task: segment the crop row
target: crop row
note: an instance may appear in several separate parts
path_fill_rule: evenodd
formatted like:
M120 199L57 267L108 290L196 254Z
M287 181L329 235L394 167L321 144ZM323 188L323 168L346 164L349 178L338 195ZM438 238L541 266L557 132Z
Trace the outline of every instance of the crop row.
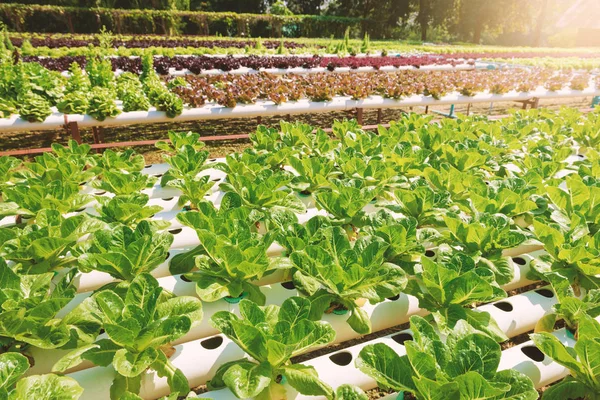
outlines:
M251 137L253 148L212 161L196 133L169 133L170 142L158 142L168 167L146 167L142 156L131 151L92 153L90 147L72 142L26 162L8 157L0 157L0 229L1 285L0 335L5 353L0 356L0 369L12 372L2 388L18 398L78 398L85 387L84 398L136 399L138 393L149 399L159 387L185 396L192 383L178 366L181 348L172 345L202 338L198 332L221 332L236 350L210 364L202 357L197 358L213 390L227 387L237 398L285 398L285 388L307 395L343 399L365 399L361 389L350 386L333 387L319 379L313 366L290 363L290 358L330 343L342 330L356 336L372 332L376 311L400 305L392 300L407 295L417 302L423 316L410 318L414 339L405 341L406 357L402 359L386 346L367 344L358 356L357 367L385 387L421 396L436 389L468 399L475 398L469 388L480 387L489 399L537 397L531 379L516 371L498 372L500 345L508 336L485 308L473 309L471 305L503 299L520 270L518 263L527 264L527 279L549 282L559 303L539 321L537 331L552 331L557 320L563 319L569 331L578 331L578 345L594 352L598 344L587 335L600 327L590 318L598 315L600 196L600 115L564 110L559 113L540 111L518 113L498 123L477 117L432 123L430 117L410 115L375 133L364 132L354 121L335 122L332 137L308 125L283 123L280 129L259 128ZM548 334L533 336L541 350L573 370L573 377L561 383L582 393L598 391L592 359L567 360ZM287 280L297 295L273 305L266 283ZM57 361L52 371L69 375L50 375L38 365L34 375L19 379L31 362ZM166 259L177 284L168 286L154 276ZM510 259L510 250L525 247L545 250L535 256ZM83 289L82 282L89 276L108 277L100 287ZM426 386L416 363L429 354ZM196 234L193 241L182 241L183 230ZM240 303L227 312L226 301ZM202 319L203 309L212 328ZM168 211L157 204L171 204Z
M293 75L276 76L265 73L245 75L194 76L161 78L155 71L153 56L143 56L141 74L124 73L115 78L110 59L94 58L88 62L84 72L76 63L72 65L68 79L57 72L48 70L36 63L13 63L8 52L0 62L0 116L7 117L16 114L28 122L43 121L54 112L52 107L65 114L87 114L100 121L128 111L148 111L152 105L171 118L181 115L184 106L199 107L205 104L216 104L232 108L239 104L250 104L260 100L270 100L276 104L303 99L319 102L327 101L337 96L348 96L353 99L363 99L375 95L396 99L415 95L430 96L436 99L450 93L459 93L468 97L483 92L502 94L512 91L530 92L542 87L553 92L565 88L581 90L591 86L591 76L586 73L558 72L547 70L529 70L523 69L501 70L430 72L403 71L392 73L377 72L352 76L347 74L329 73L312 74L307 76Z
M347 68L356 69L362 67L372 67L376 69L389 66L394 67L419 67L431 65L454 65L467 63L453 57L447 57L435 55L418 56L378 57L326 57L316 56L312 57L300 56L243 56L239 57L229 56L225 57L195 56L155 57L154 66L157 73L161 75L168 75L171 68L179 71L188 70L195 74L210 70L230 71L242 68L248 68L256 70L272 68L286 69L295 68L326 68L331 71L340 68ZM36 62L53 71L67 71L73 62L77 62L81 67L85 67L87 63L87 56L67 56L55 58L28 56L23 57L24 62ZM116 57L111 59L113 71L120 70L127 72L140 73L142 69L142 63L140 58Z
M174 47L210 48L230 48L243 49L247 47L256 47L258 43L268 49L275 49L279 47L282 42L275 40L266 40L262 41L252 40L234 40L220 39L214 40L190 38L184 38L170 39L163 36L137 36L127 39L122 39L114 38L110 40L110 46L115 48L122 47L129 48ZM98 37L87 39L80 39L65 37L55 37L49 36L41 37L36 36L26 39L19 37L14 37L10 38L11 43L17 47L21 47L25 39L28 40L31 46L38 47L58 48L65 47L69 48L78 47L99 46L101 41ZM305 47L303 44L287 40L283 42L283 46L288 49L295 49Z

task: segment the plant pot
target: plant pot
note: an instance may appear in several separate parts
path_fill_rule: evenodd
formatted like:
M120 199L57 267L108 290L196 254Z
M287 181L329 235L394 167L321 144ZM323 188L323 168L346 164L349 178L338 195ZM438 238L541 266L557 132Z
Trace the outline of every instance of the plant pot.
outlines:
M232 304L237 304L242 300L248 296L248 294L247 292L243 292L240 296L236 297L227 296L223 298L227 303Z

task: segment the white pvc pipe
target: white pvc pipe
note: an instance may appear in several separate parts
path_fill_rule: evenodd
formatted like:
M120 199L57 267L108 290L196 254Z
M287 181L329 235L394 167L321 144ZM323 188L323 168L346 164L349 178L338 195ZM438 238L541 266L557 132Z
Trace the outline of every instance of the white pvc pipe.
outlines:
M533 98L547 99L556 98L587 97L600 95L600 89L593 87L580 91L565 89L553 92L543 88L539 88L532 92L520 93L513 91L505 94L479 93L474 96L464 96L457 93L451 93L438 100L429 96L415 95L399 100L391 99L380 96L371 96L365 99L353 100L349 97L338 97L326 102L315 102L305 99L294 102L288 102L278 105L270 101L258 101L254 104L241 104L231 108L215 104L208 104L200 108L185 108L180 116L173 118L168 118L165 113L152 108L148 111L140 111L123 113L114 118L108 118L103 121L98 121L88 115L65 115L55 112L44 121L31 123L15 115L5 119L0 119L0 132L5 132L39 130L53 130L62 129L66 122L77 122L80 127L99 127L135 124L145 124L165 122L174 123L193 120L232 118L242 118L288 114L314 113L351 110L357 108L369 109L417 106L430 106L456 104L482 103L529 100Z
M378 69L371 66L362 66L354 69L350 67L336 67L334 71L330 71L325 67L303 68L304 67L282 68L262 68L258 70L246 67L241 67L234 70L226 71L215 69L203 70L196 74L187 69L178 70L173 67L169 68L168 76L183 76L187 75L210 76L227 75L225 74L238 75L268 73L274 75L280 75L291 74L306 75L331 72L340 73L355 73L388 72L390 73L402 71L426 72L431 71L463 71L476 69L475 65L469 64L459 64L455 66L451 64L442 64L438 65L425 65L420 67L408 66L401 66L397 67L390 65L383 66Z
M412 340L411 330L405 330L372 341L366 342L309 360L302 364L312 366L317 370L319 378L335 389L343 384L350 383L358 386L367 391L377 386L376 382L355 367L355 361L363 348L374 343L383 343L389 346L401 356L406 354L405 347L394 339L406 334L405 339ZM500 326L510 338L522 333L531 330L542 315L551 308L551 304L546 302L543 307L534 309L531 313L528 309L515 309L508 313L511 317L507 318L503 311L490 305L491 309L487 310L498 321ZM215 400L231 400L235 399L232 393L226 390L213 391L197 396L201 398L211 398ZM522 304L537 297L544 297L534 292L530 292L514 296L510 299L516 304ZM287 399L315 399L324 397L310 397L299 394L287 384ZM514 359L512 353L503 352L499 370L506 369ZM340 366L340 355L344 355L345 361Z
M363 308L369 315L374 332L389 328L407 322L410 315L424 315L428 312L418 308L418 300L414 297L401 294L397 300L387 300L376 305L366 304ZM198 358L205 360L211 359L210 355L199 354L198 340L190 342L185 342L176 347L178 357L172 361L184 372L192 387L205 383L213 375L215 366L209 363L197 363ZM525 324L534 325L545 312L542 307L535 308L525 316L516 320L509 319L501 313L506 312L495 307L490 310L493 316L497 315L510 336ZM336 332L335 344L359 337L346 322L347 315L325 314L322 319L330 323ZM143 377L143 398L155 398L168 394L168 387L165 379L156 377L152 371ZM267 287L260 287L263 291L267 290L267 304L275 304L280 305L286 298L298 294L295 289L287 289L278 284ZM100 392L96 380L97 375L90 371L101 368L97 367L71 374L81 385L99 396L105 396L107 392ZM527 296L521 295L516 296L515 305L521 305L527 303L542 302L535 296L544 297L535 293ZM220 364L236 359L218 355L217 359ZM224 345L220 346L223 350L229 352L231 342L225 338ZM196 349L191 351L182 351L187 348ZM100 399L103 397L90 397L90 399ZM210 319L209 315L205 315L205 320ZM527 298L519 301L519 296ZM214 349L207 351L217 353ZM209 332L203 330L202 334ZM236 358L240 357L236 352Z

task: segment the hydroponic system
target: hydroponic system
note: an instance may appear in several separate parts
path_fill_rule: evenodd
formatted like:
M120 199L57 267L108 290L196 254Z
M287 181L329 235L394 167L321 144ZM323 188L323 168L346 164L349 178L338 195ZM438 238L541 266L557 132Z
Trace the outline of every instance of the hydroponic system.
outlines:
M445 119L411 112L377 129L365 130L357 120L337 120L328 131L309 124L282 121L277 127L260 126L248 136L250 146L213 159L200 134L173 130L154 146L164 162L147 164L141 151L108 149L96 152L78 136L32 158L0 156L0 398L57 400L214 399L451 399L470 400L599 399L600 392L600 116L597 110L560 109L516 111L496 121L481 115L460 115ZM0 42L0 132L112 126L368 109L562 99L600 96L600 77L593 71L486 64L481 54L329 56L271 55L229 56L143 54L139 57L107 54L104 47L82 50L86 54L55 57L19 54L29 40L51 52L63 46L82 47L81 38L10 38ZM149 48L154 42L119 39L118 48ZM265 42L268 48L303 49L295 42ZM218 47L219 40L194 45Z

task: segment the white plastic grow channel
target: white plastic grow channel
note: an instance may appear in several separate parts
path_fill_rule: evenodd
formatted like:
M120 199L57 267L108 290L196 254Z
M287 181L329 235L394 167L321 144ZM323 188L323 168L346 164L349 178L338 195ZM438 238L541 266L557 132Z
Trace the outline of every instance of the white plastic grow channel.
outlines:
M338 67L333 71L329 71L326 67L304 68L300 67L288 68L262 68L258 70L250 68L244 67L229 71L225 71L216 69L202 70L198 75L186 69L178 70L174 68L169 68L168 76L183 76L188 75L209 76L213 76L229 74L234 75L257 74L262 72L277 75L293 74L304 75L333 72L338 73L359 73L386 72L390 73L404 71L426 72L431 71L456 71L475 70L477 66L470 64L459 64L455 65L449 64L441 64L439 65L425 65L420 67L408 66L403 66L397 67L389 65L383 66L378 69L371 66L364 66L353 69L349 67Z
M176 346L176 354L172 359L173 363L184 372L192 387L205 383L222 363L241 357L239 351L232 351L231 346L237 347L227 339L219 335L222 339L203 339L184 343ZM364 308L371 320L374 332L407 322L410 315L420 314L425 315L426 311L419 309L417 298L401 294L397 299L385 301L374 306L367 303ZM524 324L530 324L528 318L534 323L553 305L551 300L544 302L536 297L542 295L534 294L513 296L516 297L525 297L525 300L514 300L520 305L530 303L541 304L525 317L515 320L501 314L506 312L497 307L492 308L493 315L499 315L499 323L502 328L506 328L508 333L522 329ZM95 367L85 370L76 372L71 374L80 384L101 397L90 397L90 399L100 399L109 392L100 392L101 388L110 388L110 382L103 382L99 384L98 380L106 375L112 381L112 369ZM143 398L155 398L168 394L168 386L165 379L159 377L152 371L143 377L142 390ZM330 323L336 332L335 344L360 336L346 324L347 315L326 314L322 319ZM280 285L272 285L269 292L267 304L280 304L287 298L298 293L293 289L288 289ZM205 346L212 342L221 342L216 348L212 349ZM211 315L205 315L204 319L209 319ZM207 361L199 364L198 359ZM526 296L532 296L529 301ZM543 305L548 307L545 311ZM215 363L209 362L215 359Z
M404 341L412 339L411 330L406 330L371 341L362 343L333 353L324 355L307 361L302 364L313 366L317 371L320 378L334 388L347 383L356 385L365 390L375 388L377 384L373 379L363 373L355 367L355 362L361 350L368 345L376 343L385 343L401 355L405 355ZM531 330L552 304L542 299L548 298L533 291L511 297L516 304L521 304L521 297L526 297L530 301L543 303L548 308L536 307L530 312L526 309L514 309L510 312L506 312L492 305L487 305L494 308L487 311L496 319L500 327L511 338L521 333ZM231 400L236 399L228 389L204 393L198 397L203 398L211 398L217 400ZM288 398L299 399L315 399L323 397L305 396L299 394L287 384ZM504 351L501 358L508 357Z
M239 105L229 108L215 104L209 104L200 108L185 108L180 116L173 118L168 118L165 113L152 108L148 111L140 111L123 113L114 118L108 118L103 121L98 121L88 115L66 115L55 112L44 121L31 123L16 116L0 120L0 132L14 131L47 130L53 130L62 129L66 122L77 122L80 127L117 126L121 125L169 122L173 123L194 120L232 118L242 118L288 114L314 113L336 111L344 111L359 108L368 109L416 106L429 106L476 103L491 103L507 101L521 101L536 98L544 99L557 98L587 97L600 95L600 89L593 87L578 91L567 89L556 91L550 91L540 87L532 92L520 93L513 91L505 94L479 93L472 97L461 95L457 93L449 94L438 100L431 97L415 95L399 100L390 99L379 96L373 96L360 100L353 100L349 97L338 97L326 102L313 102L307 99L277 105L270 101L259 101L254 104L246 105Z

